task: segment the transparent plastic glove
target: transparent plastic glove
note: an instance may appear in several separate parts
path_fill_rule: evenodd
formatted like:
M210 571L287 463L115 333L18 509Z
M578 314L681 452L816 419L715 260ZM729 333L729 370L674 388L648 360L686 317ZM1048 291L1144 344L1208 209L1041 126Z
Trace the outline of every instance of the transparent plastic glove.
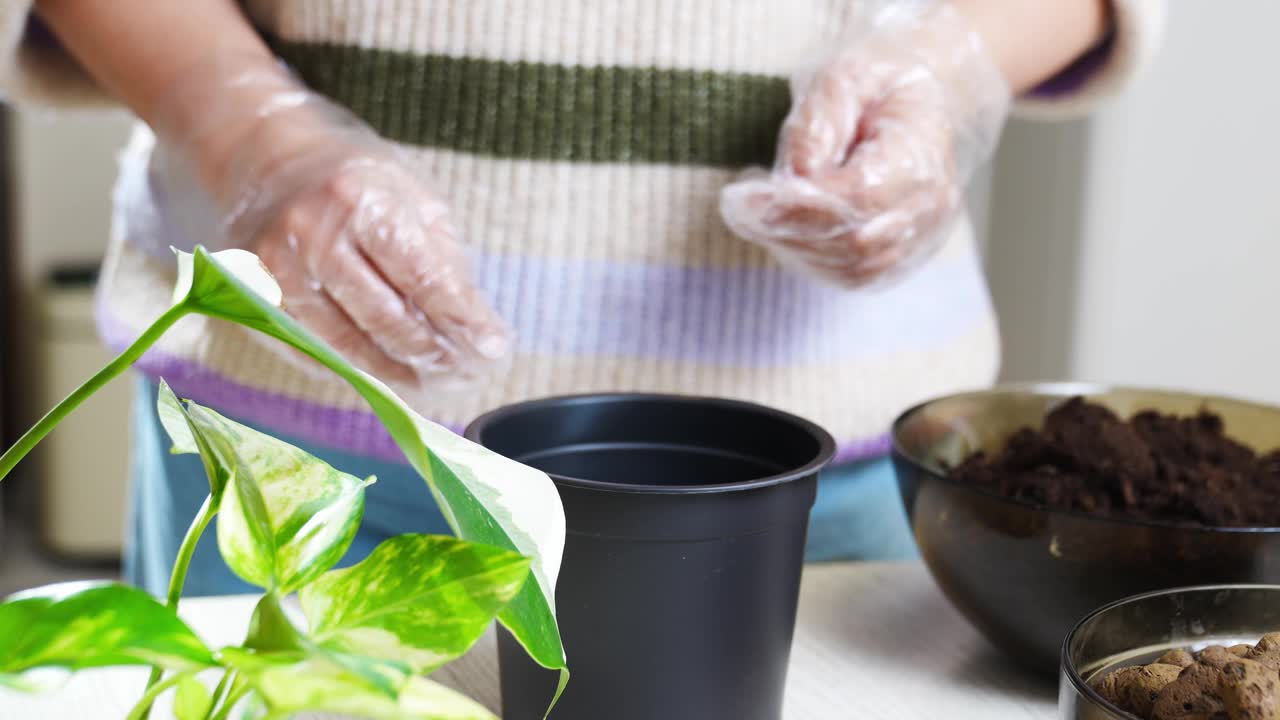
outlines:
M284 308L350 360L396 387L410 391L458 384L488 374L508 352L508 330L473 286L464 252L441 196L422 185L401 150L384 140L351 115L298 83L284 68L267 59L223 57L200 69L169 97L156 129L160 141L189 161L220 214L224 246L241 247L257 253L284 289Z
M793 81L794 105L783 126L775 167L771 172L753 171L722 190L721 212L728 226L739 236L768 248L780 261L843 287L878 285L902 276L940 247L963 210L963 188L977 167L988 158L998 139L1010 101L1009 85L962 14L946 4L898 3L868 14L843 48L810 73Z

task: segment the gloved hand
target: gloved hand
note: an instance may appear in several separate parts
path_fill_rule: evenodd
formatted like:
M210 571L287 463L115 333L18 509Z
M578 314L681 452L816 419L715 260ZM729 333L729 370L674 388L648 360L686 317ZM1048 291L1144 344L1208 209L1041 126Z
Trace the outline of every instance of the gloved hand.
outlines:
M812 74L793 81L794 105L782 128L776 163L771 173L753 172L722 190L721 212L729 228L741 237L768 248L780 261L847 288L891 281L924 260L941 245L963 209L963 187L976 168L990 156L999 136L1010 100L1010 88L976 32L958 11L946 4L897 3L866 17L860 34Z
M156 129L160 142L182 148L222 216L222 230L231 245L257 253L282 287L285 309L350 360L389 383L410 390L478 376L506 354L509 344L507 329L475 289L444 199L421 184L401 151L345 111L299 84L284 68L269 60L224 57L194 71L183 89L169 95Z

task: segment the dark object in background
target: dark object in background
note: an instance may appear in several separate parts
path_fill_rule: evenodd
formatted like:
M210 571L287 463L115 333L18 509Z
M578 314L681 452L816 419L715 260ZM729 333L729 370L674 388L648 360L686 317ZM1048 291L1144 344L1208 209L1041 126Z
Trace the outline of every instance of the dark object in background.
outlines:
M53 287L66 288L92 288L96 286L99 277L101 262L95 262L91 264L61 264L50 269L48 276L48 284Z
M944 594L991 642L1031 669L1048 675L1056 670L1063 637L1080 618L1104 604L1141 593L1193 584L1280 583L1280 528L1223 528L1095 516L1081 512L1037 507L949 477L946 470L980 449L994 456L1020 428L1040 426L1052 410L1081 395L1123 417L1147 409L1184 416L1206 411L1221 416L1226 434L1253 448L1273 448L1280 437L1280 408L1202 395L1073 384L1005 387L936 399L905 412L893 426L893 457L903 498L922 557Z
M817 473L833 458L834 442L826 432L805 420L754 405L722 400L626 394L549 399L510 407L478 419L467 431L467 437L497 452L550 473L564 502L568 533L556 597L558 618L573 678L550 720L653 720L657 718L697 718L701 720L779 720L793 634L809 513L815 498ZM536 666L505 631L498 637L504 717L508 720L541 720L559 676Z
M1280 451L1273 450L1263 455L1225 435L1221 417L1207 411L1183 418L1145 410L1124 421L1109 409L1077 397L1050 411L1040 429L1020 428L997 455L976 452L950 472L951 479L972 484L1004 496L1044 507L1106 516L1229 527L1280 525Z
M14 270L17 264L16 251L16 226L11 209L13 168L11 132L12 117L10 108L0 106L0 137L5 139L0 145L3 149L3 157L0 161L0 446L7 449L17 437L13 421L17 408L14 392L17 388L13 359L17 336L14 320L20 310ZM0 538L4 538L4 492L0 490Z

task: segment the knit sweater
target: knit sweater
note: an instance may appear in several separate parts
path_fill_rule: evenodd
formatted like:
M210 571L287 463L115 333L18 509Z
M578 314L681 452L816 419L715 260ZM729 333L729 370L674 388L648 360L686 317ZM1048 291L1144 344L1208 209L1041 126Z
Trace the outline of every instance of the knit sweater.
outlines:
M858 3L847 0L250 0L247 12L280 56L312 87L353 110L387 138L404 145L422 177L445 193L470 251L477 283L516 333L510 372L470 393L429 395L414 402L425 416L457 429L487 409L535 397L607 391L640 391L720 396L764 403L811 418L837 436L842 461L884 453L888 423L902 409L929 396L991 384L998 369L998 332L971 230L964 222L936 258L887 291L853 292L827 287L780 267L762 250L730 235L717 215L718 191L745 167L768 164L790 100L787 77L840 37ZM360 397L338 379L249 330L194 316L179 323L138 365L144 373L165 379L181 395L300 440L378 457L398 458L400 454ZM106 343L122 348L169 305L174 268L141 248L192 245L173 222L173 209L193 187L158 160L151 134L141 126L122 157L114 221L99 291L98 321ZM1117 30L1109 41L1039 93L1020 100L1020 111L1042 115L1079 113L1117 89L1150 58L1163 6L1159 0L1116 0ZM0 37L9 53L2 85L11 97L86 104L102 98L70 59L26 27L27 0L0 4Z

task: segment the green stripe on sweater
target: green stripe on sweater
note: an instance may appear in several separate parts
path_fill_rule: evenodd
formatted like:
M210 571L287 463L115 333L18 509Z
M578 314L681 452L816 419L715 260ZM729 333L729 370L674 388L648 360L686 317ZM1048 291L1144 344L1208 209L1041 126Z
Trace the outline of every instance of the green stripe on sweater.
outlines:
M736 167L770 164L773 157L778 131L791 102L787 80L769 76L672 69L567 66L541 63L497 61L275 40L274 50L314 88L353 110L385 137L404 143L507 158L591 162L627 162Z

